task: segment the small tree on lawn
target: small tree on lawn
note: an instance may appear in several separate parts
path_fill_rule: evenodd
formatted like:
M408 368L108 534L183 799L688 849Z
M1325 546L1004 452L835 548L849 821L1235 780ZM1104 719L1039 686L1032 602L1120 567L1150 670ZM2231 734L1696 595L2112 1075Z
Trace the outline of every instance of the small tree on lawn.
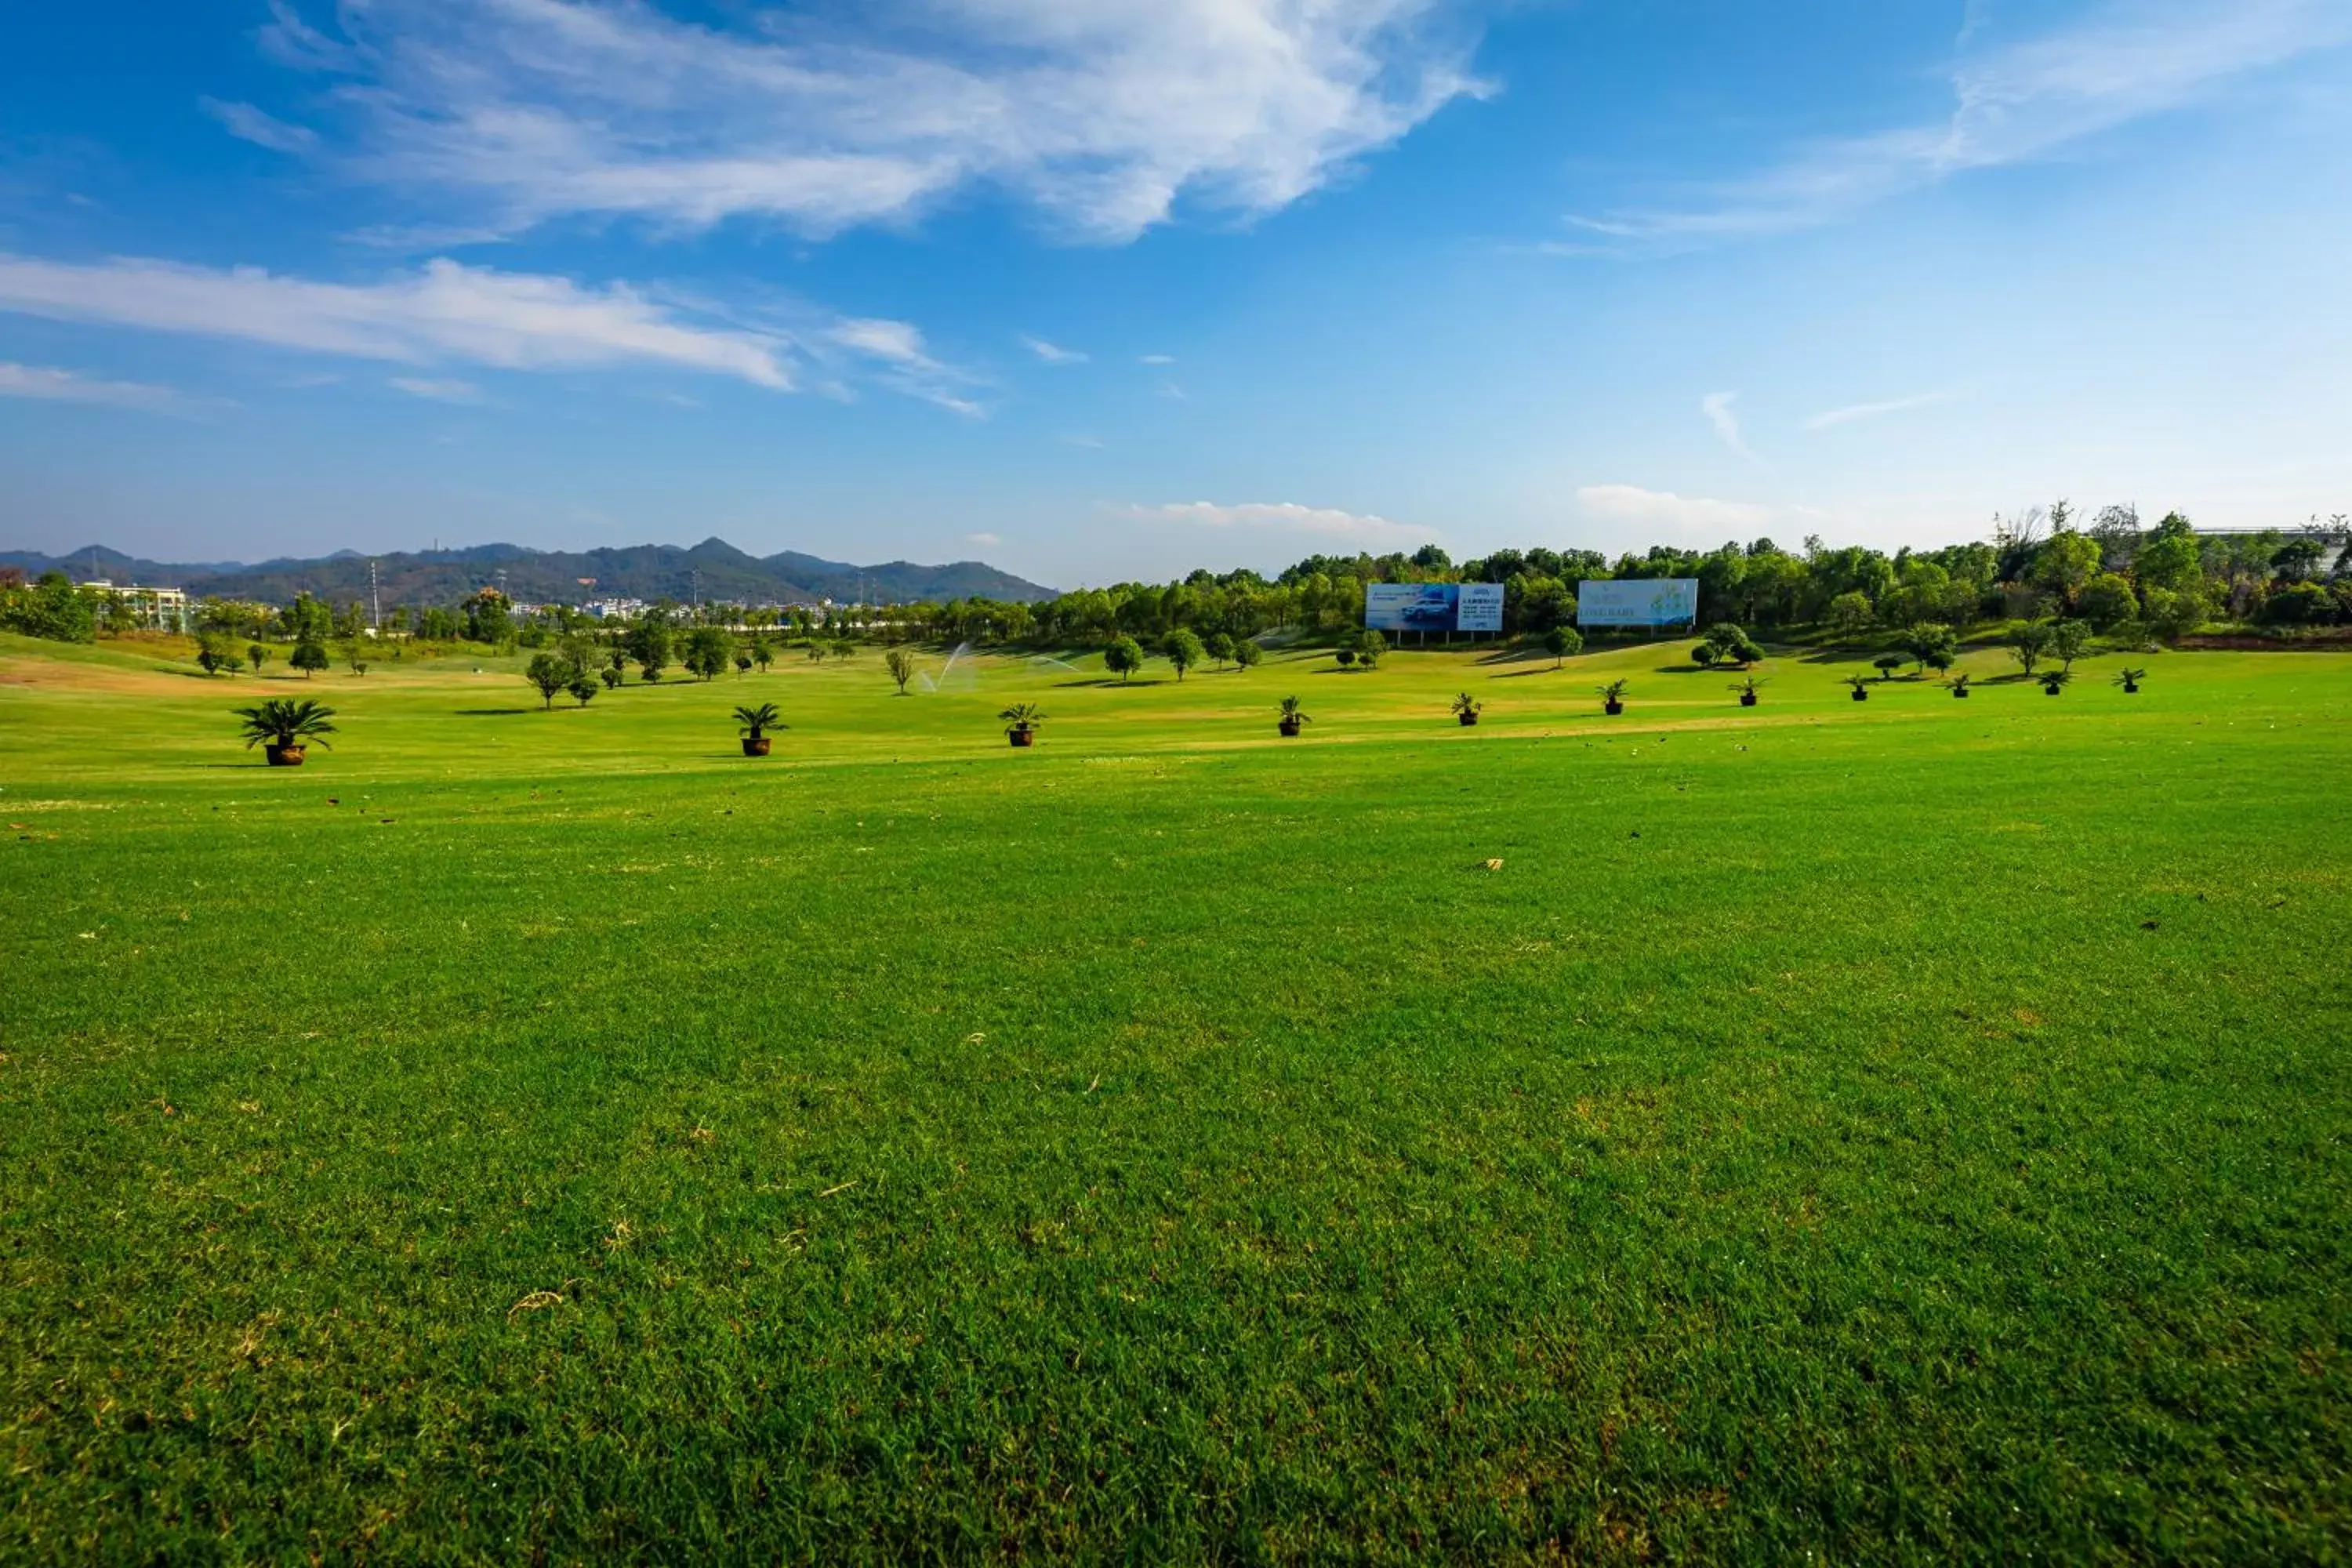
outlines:
M233 674L239 662L238 657L229 645L216 637L207 637L200 640L194 659L208 676L226 671Z
M1692 648L1691 655L1693 662L1703 669L1711 667L1716 661L1718 656L1717 650L1711 642L1704 642Z
M763 675L767 673L773 659L775 651L772 644L766 637L754 637L751 646L751 658Z
M1209 657L1214 660L1221 669L1233 659L1234 653L1234 640L1229 634L1221 631L1213 634L1205 640L1204 648Z
M271 650L260 643L255 643L248 646L246 651L246 657L257 677L270 657Z
M2084 620L2069 618L2056 622L2050 629L2049 653L2062 661L2062 668L2070 674L2072 664L2087 651L2092 637L2092 627Z
M1736 622L1723 621L1712 626L1706 635L1705 646L1713 649L1714 657L1712 660L1698 660L1703 665L1717 662L1734 664L1743 668L1750 663L1761 661L1765 657L1763 648Z
M1556 669L1560 668L1565 658L1576 655L1581 651L1583 645L1580 631L1564 625L1557 625L1545 633L1543 643L1544 649L1554 657Z
M2010 635L2007 645L2010 657L2021 666L2024 674L2033 676L2040 661L2052 646L2052 628L2048 622L2033 621L2019 625Z
M552 696L565 689L572 679L572 673L565 661L557 655L542 652L533 656L526 668L525 678L542 696L544 708L551 708Z
M886 668L897 685L898 696L907 695L907 686L918 670L915 654L906 647L892 647L886 654Z
M1369 669L1376 667L1380 659L1389 649L1389 645L1381 633L1376 630L1365 630L1357 648L1357 656L1362 666Z
M306 679L311 678L315 672L329 668L329 658L325 647L316 640L307 638L297 643L289 658L289 665L303 671Z
M739 677L749 672L754 662L751 653L738 649L733 661Z
M1338 664L1344 668L1350 668L1357 662L1358 655L1356 648L1349 647L1341 647L1337 649L1334 656Z
M624 683L625 676L620 668L608 666L601 673L601 679L604 687L608 689L616 689Z
M688 636L684 663L690 673L706 681L714 678L728 668L733 653L732 638L723 628L713 626L698 627Z
M1958 637L1949 626L1939 623L1923 622L1907 628L1898 638L1896 646L1915 661L1922 674L1931 667L1940 670L1948 668L1957 656Z
M852 658L856 651L856 644L846 637L834 638L829 646L830 656L837 660L846 660Z
M1123 684L1144 663L1144 653L1139 642L1131 636L1122 635L1112 639L1104 651L1105 670L1121 675Z
M1873 660L1873 665L1879 672L1879 678L1882 681L1890 680L1895 673L1909 661L1906 654L1889 653L1879 657Z
M564 688L568 694L573 696L578 706L584 708L598 692L599 687L596 680L583 674L574 674Z
M1195 665L1205 656L1206 650L1202 639L1189 628L1178 627L1163 639L1161 652L1176 671L1181 685L1188 669Z
M1235 639L1233 648L1233 660L1240 669L1254 668L1263 661L1263 649L1255 641L1248 638Z

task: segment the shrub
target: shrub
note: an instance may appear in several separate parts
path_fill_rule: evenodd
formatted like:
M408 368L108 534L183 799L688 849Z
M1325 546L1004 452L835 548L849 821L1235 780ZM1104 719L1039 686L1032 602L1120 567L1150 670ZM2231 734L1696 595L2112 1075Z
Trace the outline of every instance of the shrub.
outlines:
M2079 613L2095 629L2104 633L2138 616L2139 605L2130 582L2116 573L2109 572L2095 576L2083 587L2077 596L2076 606Z
M297 643L289 658L290 667L302 670L308 679L317 671L329 668L329 659L325 647L318 640L307 638Z
M1563 625L1556 625L1545 633L1543 647L1554 657L1557 669L1565 657L1574 656L1582 650L1583 641L1580 632L1573 627Z
M1356 650L1358 660L1366 668L1373 668L1389 649L1389 645L1381 633L1376 630L1366 630L1362 635Z
M1244 669L1254 668L1262 662L1264 651L1256 642L1247 638L1236 639L1234 645L1232 657L1237 667Z
M1894 674L1909 661L1907 656L1898 653L1889 653L1873 659L1873 665L1880 673L1879 678L1882 681L1891 679Z
M597 681L583 674L575 674L564 687L567 693L573 696L578 706L584 708L599 690Z

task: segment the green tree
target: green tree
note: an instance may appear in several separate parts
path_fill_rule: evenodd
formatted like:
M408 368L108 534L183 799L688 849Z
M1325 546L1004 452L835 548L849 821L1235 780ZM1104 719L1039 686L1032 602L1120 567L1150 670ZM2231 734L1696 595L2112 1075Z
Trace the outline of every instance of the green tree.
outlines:
M1895 646L1910 656L1922 674L1931 667L1939 670L1948 668L1957 657L1958 636L1948 626L1933 622L1921 622L1908 627L1897 637Z
M2048 650L2051 656L2060 659L2064 669L2071 673L2071 666L2088 650L2092 637L2092 629L2086 622L2072 618L2060 620L2051 626Z
M572 672L560 656L546 651L533 655L524 672L525 678L542 696L544 708L551 708L552 696L566 689L572 678Z
M917 672L917 658L909 648L903 647L892 647L886 654L886 668L897 685L898 696L906 696L908 684Z
M2077 596L2076 606L2082 616L2099 631L2104 632L2138 616L2140 606L2130 582L2119 574L2109 572L2098 574L2086 583Z
M1258 666L1263 660L1263 648L1252 638L1237 638L1234 644L1233 658L1238 668L1246 669Z
M271 655L271 650L260 643L252 643L246 649L246 657L254 673L257 676Z
M573 696L578 706L584 708L598 692L599 688L596 680L584 674L575 674L567 683L565 689L567 693Z
M1178 627L1162 639L1161 653L1177 673L1181 685L1188 669L1196 665L1206 654L1205 647L1201 638L1187 627Z
M2052 646L2052 624L2042 621L2029 621L2018 625L2011 633L2007 640L2009 655L2029 677L2033 675L2040 661Z
M291 667L302 670L307 679L317 671L329 668L330 661L325 647L319 641L307 638L297 643L289 658Z
M2188 519L2176 511L2166 515L2133 559L2133 574L2143 588L2161 588L2177 591L2200 584L2203 574L2198 539Z
M226 637L215 634L205 634L199 638L195 660L206 674L234 673L240 661L237 652Z
M1555 658L1555 669L1559 668L1565 658L1580 653L1582 648L1582 639L1576 628L1564 625L1556 625L1545 633L1543 643L1544 648Z
M1870 626L1874 617L1871 604L1865 595L1857 590L1851 590L1833 595L1827 607L1827 617L1832 627L1843 633L1857 632Z
M763 675L767 673L774 658L775 649L771 640L763 637L755 637L751 643L751 657Z
M1356 650L1359 660L1367 668L1374 668L1390 648L1381 632L1368 629L1362 635Z
M1880 671L1879 679L1883 681L1891 679L1895 671L1899 670L1909 660L1904 653L1890 653L1880 656L1873 660L1873 666Z
M1205 641L1204 647L1209 657L1215 660L1220 668L1233 660L1234 653L1234 640L1227 632L1219 631L1212 634Z
M1123 634L1113 638L1104 649L1105 670L1120 675L1124 684L1144 662L1144 654L1140 645L1133 637Z
M649 616L630 630L624 644L629 656L639 666L643 679L649 682L658 681L670 660L672 645L669 628L661 619Z
M616 665L607 667L601 671L601 679L607 689L616 689L623 684L625 678L622 668Z
M706 681L725 671L730 663L733 652L733 642L730 634L718 626L704 626L696 628L688 635L683 662L688 672Z

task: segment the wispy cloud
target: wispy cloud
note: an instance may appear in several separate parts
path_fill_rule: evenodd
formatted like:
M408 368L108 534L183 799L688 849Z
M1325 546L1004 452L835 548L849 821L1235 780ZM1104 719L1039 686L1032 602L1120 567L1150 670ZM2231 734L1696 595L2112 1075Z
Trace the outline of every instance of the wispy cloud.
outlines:
M1894 399L1856 405L1826 411L1803 420L1803 429L1817 431L1915 409L1945 401L1950 395L1946 392L1931 392Z
M477 405L484 401L480 389L472 384L459 379L395 376L389 379L389 385L417 398L467 405Z
M982 547L992 547L999 545L1003 542L1001 536L992 531L978 531L970 533L964 536L967 542Z
M1701 410L1719 437L1729 449L1744 457L1753 457L1744 439L1740 425L1733 406L1739 395L1735 391L1706 394L1701 401Z
M145 384L89 378L69 370L0 361L0 397L128 408L152 413L180 415L187 413L187 403L171 388Z
M882 378L898 390L968 417L984 417L985 407L966 395L977 378L930 355L920 331L911 323L886 319L855 319L842 321L824 335L833 342L879 364Z
M2043 159L2121 125L2189 106L2236 78L2352 39L2352 8L2339 0L2113 0L2082 24L2031 40L1963 55L1950 69L1955 107L1943 120L1812 143L1753 178L1702 191L1685 205L1572 218L1576 226L1622 245L1675 247L1788 231L1827 222L1872 204L1959 174ZM1972 8L1957 47L1972 48L1988 30Z
M625 284L586 288L565 278L482 270L443 258L378 284L322 283L252 268L214 269L151 259L118 258L92 264L58 263L0 254L0 310L172 332L244 340L324 353L419 364L453 360L517 370L574 369L632 363L659 365L735 377L772 389L790 389L785 341L776 336L693 321Z
M960 190L987 186L1015 194L1077 237L1119 242L1168 217L1181 198L1245 215L1279 210L1357 159L1397 140L1454 98L1486 90L1465 69L1475 36L1434 0L1132 0L1076 5L1055 0L936 0L921 5L827 5L764 14L740 29L687 23L630 0L377 0L338 7L339 37L276 0L263 48L281 62L348 79L328 101L350 132L336 144L352 172L470 202L509 229L562 215L628 215L689 230L740 216L777 219L810 234L910 218Z
M1021 341L1041 361L1053 365L1069 365L1087 363L1089 356L1085 353L1062 347L1052 342L1034 336L1026 336Z
M1174 356L1163 353L1149 353L1139 356L1138 363L1149 366L1167 366L1176 363Z
M1587 513L1601 520L1637 525L1659 534L1713 539L1729 531L1743 531L1769 523L1780 514L1777 508L1759 504L1693 497L1623 484L1586 486L1576 492L1578 501Z
M298 154L313 150L320 141L315 131L279 120L248 103L221 100L201 97L199 106L236 137L273 151Z
M1299 533L1352 542L1364 547L1401 548L1430 542L1444 537L1433 530L1398 523L1376 515L1352 513L1339 509L1312 508L1294 503L1244 503L1226 505L1204 501L1130 507L1129 514L1142 520L1222 530L1265 531Z

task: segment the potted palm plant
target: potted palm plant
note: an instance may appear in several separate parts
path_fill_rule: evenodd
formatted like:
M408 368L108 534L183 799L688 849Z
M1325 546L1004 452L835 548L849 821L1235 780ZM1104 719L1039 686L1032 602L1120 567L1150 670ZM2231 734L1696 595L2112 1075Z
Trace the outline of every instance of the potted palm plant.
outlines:
M2139 689L2139 682L2147 672L2145 668L2124 667L2112 679L2126 694L2136 694Z
M2060 695L2064 686L2070 683L2073 678L2069 671L2062 668L2053 669L2045 669L2036 672L2035 679L2041 682L2046 695L2054 697Z
M334 710L313 700L276 698L234 711L243 721L247 749L257 743L264 745L268 766L300 766L305 761L307 744L311 741L331 747L322 737L337 729L331 721Z
M781 721L779 710L772 703L762 703L757 707L737 706L733 716L740 725L743 754L749 757L765 756L771 752L772 742L766 731L789 728Z
M1859 675L1851 675L1843 679L1852 689L1852 700L1858 702L1866 701L1870 696L1867 689L1868 678Z
M1603 700L1605 712L1611 715L1621 714L1623 710L1622 698L1630 684L1622 678L1611 681L1595 689Z
M1970 693L1970 677L1966 671L1949 677L1944 683L1949 688L1955 699L1967 699Z
M1451 709L1463 727L1469 727L1477 724L1484 702L1465 690L1453 700Z
M1297 697L1291 696L1282 700L1279 709L1278 730L1282 736L1291 738L1298 737L1304 723L1311 721L1311 717L1304 712Z
M1764 681L1755 676L1750 676L1728 689L1738 694L1739 706L1753 707L1758 705L1759 689Z
M1045 717L1034 703L1015 703L1002 711L998 717L1007 724L1006 734L1012 746L1024 748L1033 746L1036 730Z

